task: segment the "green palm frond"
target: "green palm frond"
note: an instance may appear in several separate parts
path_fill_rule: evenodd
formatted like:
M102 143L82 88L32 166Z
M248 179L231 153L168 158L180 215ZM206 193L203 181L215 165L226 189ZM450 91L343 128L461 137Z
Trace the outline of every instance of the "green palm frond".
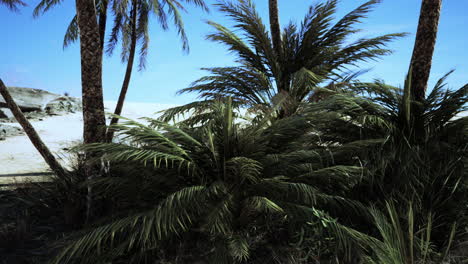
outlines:
M303 138L312 127L305 117L294 116L271 122L271 117L266 116L252 124L243 123L235 103L230 98L213 101L205 106L205 112L210 114L203 126L190 126L181 121L172 125L159 119L143 118L146 124L123 118L121 123L112 128L119 137L119 143L89 144L79 149L95 153L99 160L128 166L147 165L153 169L145 182L151 187L169 180L176 183L173 190L161 193L163 200L155 205L156 209L97 227L77 237L62 253L57 261L67 262L86 260L112 261L120 257L132 258L155 249L167 238L179 239L179 235L186 231L204 234L214 241L205 241L217 249L207 255L220 261L248 261L257 243L252 235L259 222L275 218L274 224L289 222L304 223L308 220L312 206L327 208L334 215L346 208L364 215L363 205L338 195L348 193L362 177L363 171L356 166L336 166L328 168L329 164L318 161L312 167L308 166L321 158L322 153L311 150L298 151L294 146L299 146L308 140ZM129 175L127 180L104 180L94 183L108 194L131 191L136 181L143 181L142 177ZM154 192L147 188L135 187L144 194L154 197ZM267 233L274 232L273 227L257 226ZM220 259L220 250L228 255ZM186 204L190 199L194 206Z
M78 40L79 36L79 31L77 18L76 14L71 21L68 27L64 37L63 43L63 47L64 49L70 45L71 44Z
M266 112L276 106L275 100L279 97L284 99L281 106L277 111L277 118L282 118L303 110L301 106L311 98L320 99L316 94L322 88L325 81L332 80L331 88L334 83L350 83L348 68L363 62L377 59L392 52L385 46L390 42L406 35L398 33L380 36L373 38L363 38L349 44L347 40L355 33L359 31L355 27L379 1L369 1L349 13L333 25L333 16L336 12L337 1L329 1L312 6L300 26L291 23L283 29L282 39L283 55L279 57L275 55L270 36L252 1L248 0L237 2L223 1L217 4L218 9L234 21L233 30L211 20L208 24L214 28L215 32L208 35L206 39L225 45L236 57L237 66L231 67L221 67L205 69L209 72L208 76L201 78L180 92L182 93L193 92L198 93L201 98L209 101L221 97L231 97L246 107ZM346 87L341 84L335 86Z
M97 259L103 260L107 257L114 258L118 255L123 255L137 248L140 250L150 249L159 244L161 240L185 232L193 223L197 217L204 209L203 201L206 201L206 188L202 186L191 186L183 189L169 196L156 208L148 212L130 216L96 228L87 233L71 243L54 259L52 263L94 263ZM108 255L105 251L109 246L117 250L111 251Z
M62 0L41 0L41 1L35 8L33 12L33 16L36 17L37 17L43 14L62 2Z
M26 6L26 3L20 0L1 0L0 3L1 4L6 5L8 9L15 12L19 11L18 5L19 6Z

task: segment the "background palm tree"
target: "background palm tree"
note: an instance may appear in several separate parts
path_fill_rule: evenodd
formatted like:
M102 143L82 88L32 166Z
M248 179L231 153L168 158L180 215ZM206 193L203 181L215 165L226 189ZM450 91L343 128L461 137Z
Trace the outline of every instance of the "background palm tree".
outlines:
M238 66L209 68L205 69L212 74L196 81L188 88L181 90L180 93L193 92L199 93L200 97L206 100L211 100L224 96L231 96L235 103L240 103L251 108L264 109L271 108L280 105L277 110L279 116L289 116L299 108L301 104L311 99L325 81L339 80L350 73L345 69L362 61L373 60L391 52L384 46L389 42L405 34L390 34L368 39L360 39L350 43L346 43L349 37L360 30L354 28L379 1L369 1L346 15L335 24L331 22L336 11L337 1L331 0L311 6L301 25L291 23L283 29L281 41L281 54L277 54L273 40L278 39L271 37L256 10L252 1L245 0L234 3L225 1L217 4L219 10L236 22L234 29L238 30L242 35L212 21L208 22L215 29L215 33L208 35L208 39L226 45L237 57ZM178 113L189 111L197 107L196 102L189 105L171 109L164 117L168 120ZM278 9L271 5L273 11Z
M412 102L407 98L412 85L407 78L404 89L396 88L379 81L375 83L353 83L347 92L354 91L350 94L337 93L322 101L308 106L311 121L317 130L317 139L330 149L334 159L338 164L362 164L369 172L371 181L358 186L349 198L363 202L368 201L378 204L381 209L385 201L394 201L397 208L405 208L412 202L415 219L427 219L428 214L437 212L438 217L433 219L431 238L435 248L439 249L445 246L453 227L455 220L462 221L468 214L466 205L454 201L468 199L467 194L466 158L468 117L458 117L460 113L467 110L468 96L468 85L453 91L446 89L445 81L449 73L439 80L422 105L422 123L426 134L423 140L412 136L415 124L410 121L410 106ZM464 232L463 227L455 226L456 238L460 239ZM406 213L400 212L402 216Z
M118 122L118 117L121 113L130 82L136 50L137 43L139 42L141 46L140 51L139 71L145 68L145 63L149 45L148 27L149 25L149 15L152 10L156 16L163 30L167 30L169 27L167 20L169 15L174 18L174 23L181 38L183 50L188 51L189 47L185 31L179 10L185 8L180 3L176 3L170 0L154 1L141 1L133 0L131 6L130 14L126 14L127 7L121 6L129 1L114 1L113 10L115 16L114 25L108 45L107 51L110 56L120 39L120 33L122 36L122 61L127 61L127 67L122 86L114 113L110 123L112 125ZM203 0L185 0L186 3L200 7L207 12L208 10ZM113 139L113 133L110 129L107 136L109 141Z

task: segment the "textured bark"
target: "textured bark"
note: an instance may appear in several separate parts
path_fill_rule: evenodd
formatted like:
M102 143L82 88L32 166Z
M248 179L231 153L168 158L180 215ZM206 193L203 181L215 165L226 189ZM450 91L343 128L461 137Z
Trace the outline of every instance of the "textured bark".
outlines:
M97 20L95 2L92 0L76 0L76 10L80 35L81 74L82 88L83 117L84 125L83 135L85 144L94 143L99 143L105 141L105 116L103 100L102 79L102 58L103 50L101 44L101 37ZM87 153L85 157L85 173L88 180L92 180L93 178L101 175L101 166L87 163L92 157ZM94 199L92 189L88 184L87 206L86 217L88 223L95 212L93 204Z
M100 40L101 50L105 49L104 48L105 38L105 34L107 18L107 14L108 0L102 0L102 7L99 13L99 28Z
M76 0L76 9L80 34L81 70L82 92L84 127L84 143L94 143L103 141L105 134L105 117L103 101L102 80L102 54L100 34L96 16L96 9L94 1L90 0Z
M422 0L422 2L415 43L411 61L411 86L413 97L416 101L422 102L424 100L431 68L433 54L436 41L439 20L441 9L442 0Z
M18 122L20 124L32 143L44 159L51 169L57 176L61 178L65 178L67 173L65 169L61 165L43 142L31 124L26 118L18 106L14 101L7 89L2 80L0 78L0 93L3 97L8 107L11 111Z
M277 0L269 0L269 12L270 28L272 39L273 47L277 56L280 56L282 52L281 36L281 32L279 20L279 16L278 5Z
M411 105L411 116L412 124L409 128L409 139L415 142L423 143L425 140L426 130L425 132L424 107L425 96L432 63L432 58L436 41L439 20L441 9L442 0L422 0L422 2L415 43L410 65L411 75L411 81L410 85L412 102Z
M125 99L129 86L132 73L135 55L136 50L137 34L137 30L136 26L137 22L137 11L136 0L132 1L131 19L131 23L132 28L131 35L131 41L128 61L127 62L127 66L125 75L118 100L114 113L114 115L121 115L122 110ZM109 129L106 137L108 142L112 141L115 132L111 129ZM117 124L119 119L114 116L111 120L110 125Z

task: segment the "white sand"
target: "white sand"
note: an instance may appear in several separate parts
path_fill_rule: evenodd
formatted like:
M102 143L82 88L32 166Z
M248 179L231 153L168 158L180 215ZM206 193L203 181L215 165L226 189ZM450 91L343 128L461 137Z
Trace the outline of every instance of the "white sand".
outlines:
M57 157L61 158L62 163L68 166L69 164L67 153L62 149L69 147L82 141L83 126L82 119L82 112L65 115L49 117L41 121L34 121L32 124L45 143ZM0 182L2 174L4 176L14 174L22 174L44 172L49 169L26 135L6 138L8 139L0 142ZM155 117L154 113L175 105L144 103L126 102L123 111L123 116L133 119L141 117ZM113 112L116 103L111 101L105 101L106 112ZM21 127L16 123L10 123L6 124Z

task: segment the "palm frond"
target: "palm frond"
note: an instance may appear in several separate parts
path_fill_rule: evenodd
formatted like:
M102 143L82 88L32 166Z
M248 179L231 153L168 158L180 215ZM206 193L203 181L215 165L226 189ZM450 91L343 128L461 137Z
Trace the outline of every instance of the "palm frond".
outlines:
M70 45L71 44L77 41L79 37L79 29L78 25L77 16L75 15L71 21L68 27L64 37L63 43L63 47L64 49Z
M36 17L37 17L43 14L48 11L52 8L58 5L63 1L61 0L41 0L41 1L35 8L33 12L33 16Z
M20 0L2 0L1 2L0 0L0 4L6 5L8 9L12 10L10 11L18 12L19 10L18 6L26 6L26 3Z

